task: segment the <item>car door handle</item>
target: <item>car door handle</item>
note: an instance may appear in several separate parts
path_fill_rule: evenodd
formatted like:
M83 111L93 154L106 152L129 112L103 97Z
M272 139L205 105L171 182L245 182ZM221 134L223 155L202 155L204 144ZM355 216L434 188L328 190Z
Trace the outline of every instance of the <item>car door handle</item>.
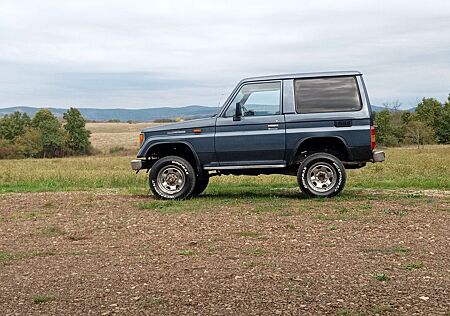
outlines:
M277 124L268 124L268 128L269 130L272 129L278 129L279 125Z

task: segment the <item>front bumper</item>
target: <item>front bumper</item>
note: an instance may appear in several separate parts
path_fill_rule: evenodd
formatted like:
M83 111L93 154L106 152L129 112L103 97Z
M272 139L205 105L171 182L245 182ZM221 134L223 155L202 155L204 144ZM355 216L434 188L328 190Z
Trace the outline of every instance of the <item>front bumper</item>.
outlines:
M385 153L382 151L374 151L372 154L372 162L381 162L385 161Z
M144 169L148 170L149 169L152 167L155 161L156 160L148 159L135 159L131 161L131 169L135 171L138 171Z
M135 159L131 161L131 169L137 171L142 169L142 160L136 159Z

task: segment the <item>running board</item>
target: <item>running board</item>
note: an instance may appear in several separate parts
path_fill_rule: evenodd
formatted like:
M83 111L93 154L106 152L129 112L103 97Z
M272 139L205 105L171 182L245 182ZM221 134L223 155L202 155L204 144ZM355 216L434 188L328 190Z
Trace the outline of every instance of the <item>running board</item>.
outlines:
M245 169L261 169L280 168L285 168L287 164L275 164L271 165L251 165L231 166L225 166L203 167L204 170L231 170L240 169L238 170Z

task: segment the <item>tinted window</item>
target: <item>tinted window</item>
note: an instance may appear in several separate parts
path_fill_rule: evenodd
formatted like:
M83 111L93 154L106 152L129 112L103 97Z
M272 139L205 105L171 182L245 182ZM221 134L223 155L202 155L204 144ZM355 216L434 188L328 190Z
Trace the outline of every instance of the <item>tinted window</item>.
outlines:
M296 109L297 113L309 113L332 112L353 111L361 109L361 102L355 77L329 77L331 78L307 79L301 79L295 80L295 95Z
M243 116L260 116L280 114L280 108L281 90L279 82L273 82L269 83L263 83L247 84L242 86L240 90L225 113L225 117L232 117L235 113L236 103L240 102L241 104Z

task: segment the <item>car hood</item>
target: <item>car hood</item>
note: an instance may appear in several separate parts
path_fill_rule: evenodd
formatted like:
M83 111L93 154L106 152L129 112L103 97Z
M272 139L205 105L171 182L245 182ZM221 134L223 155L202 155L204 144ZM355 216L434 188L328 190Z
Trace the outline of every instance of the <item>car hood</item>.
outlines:
M168 124L164 124L157 126L146 128L145 127L141 132L146 133L161 132L173 130L180 130L205 127L214 126L216 118L215 117L212 117L208 118L196 119L187 121Z

